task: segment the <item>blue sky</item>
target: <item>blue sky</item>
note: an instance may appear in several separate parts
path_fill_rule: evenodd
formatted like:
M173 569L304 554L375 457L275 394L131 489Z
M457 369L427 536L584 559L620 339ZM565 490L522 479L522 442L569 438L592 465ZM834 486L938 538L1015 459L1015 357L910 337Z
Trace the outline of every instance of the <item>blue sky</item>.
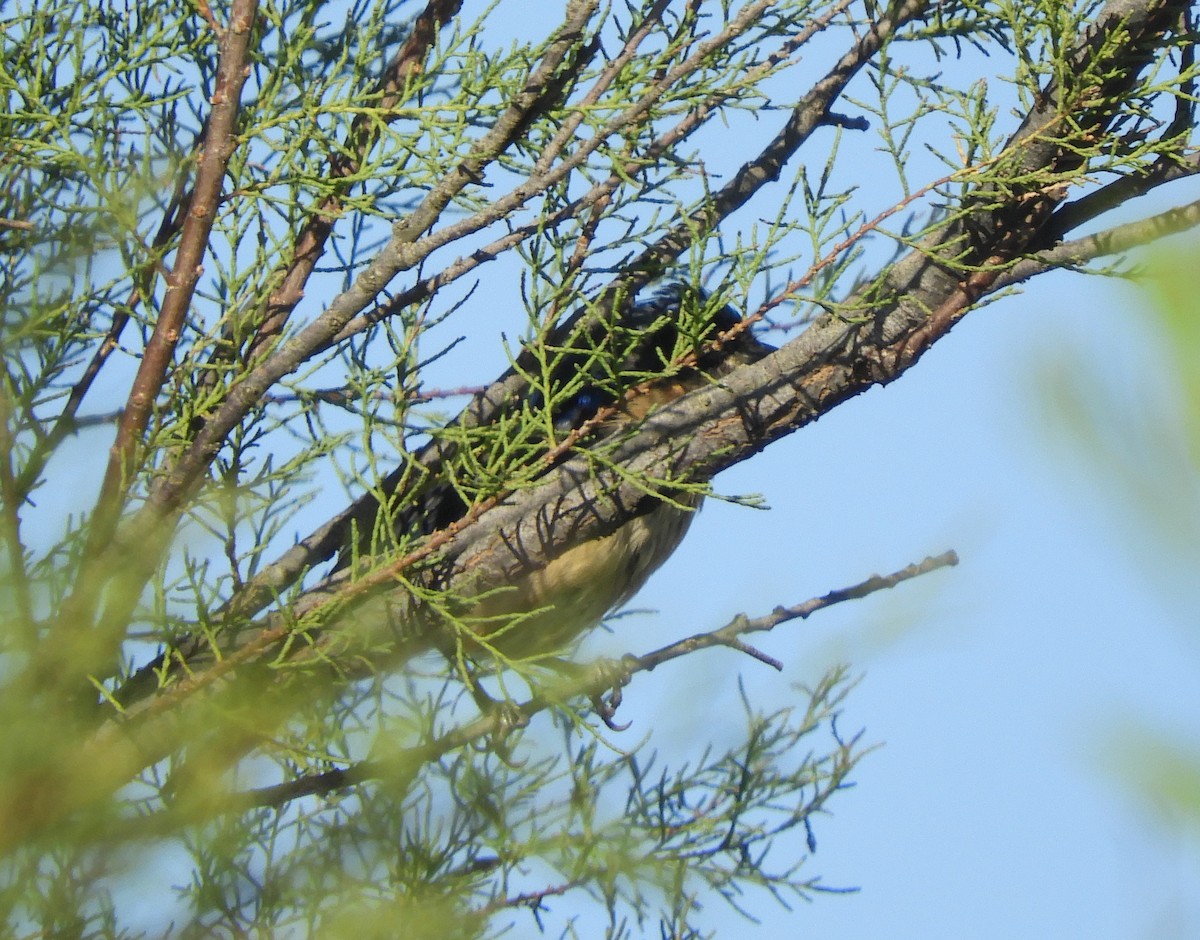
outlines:
M673 742L734 714L731 674L737 669L766 703L787 701L791 682L813 682L830 662L847 662L863 679L849 699L841 730L865 729L866 740L884 744L858 767L856 788L832 801L833 817L817 823L818 851L808 865L831 886L862 888L856 895L825 896L789 915L763 903L757 936L885 937L1156 937L1200 934L1200 850L1194 831L1161 818L1118 769L1130 739L1145 729L1200 744L1200 648L1192 585L1180 578L1180 596L1170 597L1143 564L1165 553L1152 531L1134 526L1087 464L1090 455L1064 446L1045 378L1048 369L1095 370L1109 388L1123 388L1130 404L1156 401L1163 365L1145 298L1128 285L1056 273L1017 296L972 314L896 385L868 393L717 480L724 492L762 491L774 509L766 514L709 503L685 545L635 603L659 607L664 637L719 623L735 611L764 612L953 547L961 554L961 566L783 628L760 645L788 664L782 677L724 651L712 652L693 713L676 702L681 677L663 669L631 688L628 698L668 721L651 739L674 752ZM687 573L715 566L721 572L699 597Z

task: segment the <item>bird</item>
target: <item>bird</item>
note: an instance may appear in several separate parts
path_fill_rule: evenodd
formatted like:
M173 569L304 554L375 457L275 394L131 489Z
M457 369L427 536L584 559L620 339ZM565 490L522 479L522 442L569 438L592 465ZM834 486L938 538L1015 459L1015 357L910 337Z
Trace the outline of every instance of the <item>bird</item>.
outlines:
M573 432L587 431L572 447L595 447L636 427L654 410L776 350L745 329L735 329L742 319L730 305L704 316L702 312L713 306L702 292L672 284L633 304L600 329L554 350L549 375L505 410L511 419L520 407L533 416L549 411L550 423L513 421L513 427L548 428L550 440L538 432L524 435L523 444L542 455ZM458 600L449 616L444 605L420 601L403 615L418 622L401 625L404 635L419 635L447 653L465 650L472 660L531 661L561 657L608 614L628 602L679 546L703 500L694 490L684 489L643 498L636 514L612 531L573 545L504 586ZM468 475L459 472L453 481L426 482L389 521L419 536L442 530L466 516L475 491ZM370 554L372 546L360 535L352 553L346 550L337 567L345 567L350 555ZM547 473L565 457L545 464Z
M399 557L424 538L453 527L469 514L472 502L495 492L494 480L472 480L470 468L479 464L470 450L519 429L538 476L551 472L571 454L544 460L566 442L572 449L597 448L635 429L654 410L776 350L754 336L731 306L714 306L701 290L673 283L606 320L591 320L585 331L550 331L551 369L543 382L533 381L532 356L520 355L510 374L528 371L525 394L483 414L475 433L434 439L347 511L334 567L308 593L323 603L338 597L353 581ZM533 662L561 670L569 662L561 657L609 613L627 602L680 545L703 498L693 489L677 489L643 497L634 515L612 531L568 547L497 589L463 597L438 596L445 569L436 564L423 571L404 571L403 578L421 587L419 596L393 582L344 604L330 604L331 616L310 638L326 633L363 651L351 673L369 662L391 668L432 650L457 659L464 653L473 666ZM136 672L113 696L126 706L148 697L177 662L196 670L212 654L211 636L186 636Z

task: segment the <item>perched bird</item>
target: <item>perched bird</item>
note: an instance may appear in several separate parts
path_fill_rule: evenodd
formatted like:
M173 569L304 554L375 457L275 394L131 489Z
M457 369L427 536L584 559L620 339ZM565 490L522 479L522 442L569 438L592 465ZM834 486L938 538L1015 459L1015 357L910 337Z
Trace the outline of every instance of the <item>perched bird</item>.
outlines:
M595 446L638 425L651 411L774 351L745 329L725 337L741 320L731 308L723 307L707 320L681 314L682 290L676 287L655 293L648 301L632 306L611 328L591 337L582 346L557 349L547 381L528 394L526 403L533 414L549 407L554 439L559 440L597 418L578 446ZM697 493L681 490L661 498L645 497L640 512L611 533L572 546L510 584L462 602L453 620L462 629L451 631L441 624L441 639L429 644L446 648L455 636L477 660L483 651L496 652L511 660L561 653L612 610L629 600L680 544L702 499ZM472 484L459 473L451 485L444 481L423 488L417 504L425 510L414 514L411 503L393 518L416 534L427 534L450 525L467 513ZM428 637L430 611L424 611L418 631ZM357 554L370 554L370 547L360 539ZM538 441L544 455L548 442Z
M436 438L383 481L376 496L363 496L347 512L342 546L331 574L308 592L315 598L336 598L354 578L406 552L419 540L462 520L474 500L503 490L505 481L471 479L481 463L473 449L494 446L501 437L523 434L525 479L553 471L557 462L545 460L577 429L586 430L571 449L598 448L635 428L651 411L774 351L745 329L726 336L741 320L728 306L705 318L703 296L690 306L679 287L660 291L607 324L601 323L579 335L552 335L549 375L522 383L528 392L519 400L503 401L472 425L474 432ZM339 609L323 627L362 648L365 663L377 657L394 665L435 647L454 656L460 649L478 663L499 655L509 660L550 657L568 650L572 643L613 609L629 600L680 544L702 499L693 491L677 490L643 498L637 514L609 534L568 547L503 587L468 597L441 596L441 570L403 571L422 591L419 599L395 584ZM199 670L213 655L211 635L185 636L132 676L113 697L127 706L150 696L176 664ZM262 624L249 623L244 635L261 636ZM527 364L521 356L512 375L518 377ZM226 637L230 650L239 647L236 638Z

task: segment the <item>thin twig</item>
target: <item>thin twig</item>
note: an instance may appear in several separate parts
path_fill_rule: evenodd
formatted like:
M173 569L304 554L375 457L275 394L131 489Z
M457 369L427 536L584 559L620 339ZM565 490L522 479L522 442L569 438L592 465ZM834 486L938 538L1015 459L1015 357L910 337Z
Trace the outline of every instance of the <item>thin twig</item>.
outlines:
M957 565L959 560L957 553L952 550L936 556L932 556L885 576L875 575L859 583L846 588L835 590L790 607L777 607L769 614L751 619L740 614L719 629L695 635L634 659L631 665L631 675L644 671L650 671L662 664L698 650L719 646L729 646L746 652L740 638L752 633L770 631L781 624L797 619L806 619L817 612L840 603L864 598L874 593L892 588L904 582L940 569ZM774 668L782 668L773 662L767 662Z
M436 760L449 752L507 731L515 725L525 725L533 716L572 697L594 697L626 685L636 674L650 671L667 662L710 647L739 647L738 638L752 632L765 632L791 620L807 618L818 611L843 602L857 600L944 567L957 565L958 555L951 551L905 567L887 576L875 575L861 582L790 607L778 607L769 614L754 618L738 617L717 630L698 634L644 655L596 662L572 671L569 677L520 704L512 704L454 729L421 746L407 749L386 761L365 761L343 768L300 777L286 783L234 795L223 810L231 813L264 806L278 806L302 797L328 794L393 773L399 768L409 777L423 764Z
M1200 226L1200 200L1146 218L1126 223L1039 252L1017 263L996 278L992 290L999 290L1025 281L1037 275L1055 269L1080 267L1095 259L1121 254L1139 246Z

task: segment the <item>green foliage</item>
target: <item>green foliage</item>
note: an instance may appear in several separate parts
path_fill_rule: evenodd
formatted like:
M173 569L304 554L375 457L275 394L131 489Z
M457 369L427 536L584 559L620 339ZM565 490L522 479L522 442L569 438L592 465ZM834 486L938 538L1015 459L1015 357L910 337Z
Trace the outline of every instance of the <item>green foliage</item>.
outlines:
M684 640L658 657L568 665L544 650L510 656L467 628L472 606L513 586L486 563L512 529L487 522L574 467L598 491L585 525L615 524L619 494L681 506L709 489L713 473L914 361L929 341L912 310L933 322L954 294L965 310L1079 223L1054 213L1069 188L1132 180L1110 206L1193 166L1191 26L1160 11L1105 28L1085 56L1096 5L809 1L536 5L373 0L159 4L11 2L0 19L0 592L0 928L16 935L487 936L536 928L565 935L699 935L706 899L717 895L752 916L770 896L786 904L822 889L806 865L814 823L865 751L835 730L848 685L839 669L766 715L745 695L746 733L732 745L702 741L688 763L670 769L622 739L592 700L705 643ZM727 307L750 314L760 332L810 345L806 364L759 399L698 418L681 446L754 413L754 441L720 441L690 464L637 463L643 425L615 420L631 387L668 386L729 339L713 328ZM617 314L665 283L679 285L672 337L648 362L630 356L648 330L624 330ZM709 642L763 657L734 636L899 582L898 577L730 627ZM555 420L586 384L613 404L579 428ZM519 544L535 572L564 548ZM710 375L696 408L728 389ZM850 348L861 358L839 373L835 356Z

